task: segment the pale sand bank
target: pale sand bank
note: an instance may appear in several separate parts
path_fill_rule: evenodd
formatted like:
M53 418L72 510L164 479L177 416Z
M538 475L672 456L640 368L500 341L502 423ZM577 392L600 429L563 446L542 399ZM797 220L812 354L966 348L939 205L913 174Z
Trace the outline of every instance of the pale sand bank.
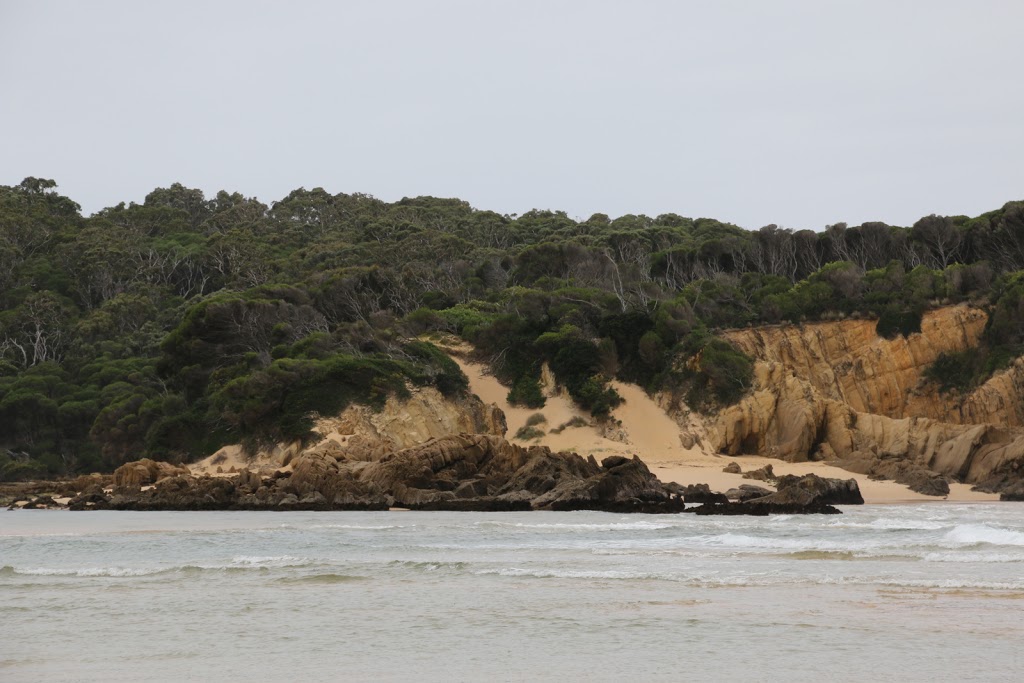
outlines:
M821 463L791 463L759 456L728 457L707 452L698 446L688 449L680 443L678 425L639 386L614 382L615 388L626 401L614 411L614 417L621 422L628 439L625 443L605 438L592 426L568 428L558 434L547 433L542 438L525 442L516 440L520 445L539 444L555 450L571 450L585 456L591 454L600 459L609 455L639 455L662 481L683 484L707 483L713 490L723 491L743 484L768 485L721 471L729 463L736 460L745 472L771 463L776 475L814 473L824 477L855 478L867 503L933 502L937 501L964 502L998 500L998 495L971 491L968 484L951 484L949 497L941 498L919 494L893 481L874 481L865 476ZM546 406L538 410L510 406L507 400L508 389L487 372L485 366L454 357L470 381L470 389L485 402L496 404L505 412L510 440L534 413L541 412L548 420L539 427L548 431L576 417L592 420L563 395L548 396Z

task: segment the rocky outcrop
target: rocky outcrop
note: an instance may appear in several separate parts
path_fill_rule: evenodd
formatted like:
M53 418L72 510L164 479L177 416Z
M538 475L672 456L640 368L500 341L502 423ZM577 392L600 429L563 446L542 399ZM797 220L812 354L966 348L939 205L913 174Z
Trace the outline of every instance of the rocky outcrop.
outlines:
M732 344L756 360L767 364L782 366L790 373L806 382L825 398L842 402L858 412L878 414L892 417L927 416L948 421L959 421L955 407L937 398L934 389L921 392L922 372L944 353L962 351L977 346L987 321L986 312L962 305L929 311L923 316L920 333L888 340L877 335L875 319L868 319L760 327L731 331L724 335Z
M749 500L749 504L774 504L811 506L822 505L857 505L865 503L855 479L839 479L823 478L813 474L803 476L787 475L780 478L777 483L777 491L766 496Z
M777 479L777 491L772 492L760 487L744 485L737 489L730 489L721 500L713 500L686 511L701 515L743 515L762 516L772 514L837 514L841 512L834 505L858 505L864 502L856 480L828 479L810 474L802 476L786 475Z
M754 454L775 457L792 462L819 460L879 478L892 479L927 495L947 495L949 480L981 485L986 490L997 492L1019 479L1024 470L1024 430L985 424L957 424L924 417L897 418L859 411L842 401L823 395L811 382L792 373L784 365L759 362L755 365L753 390L737 404L724 409L707 422L705 442L717 452L730 455Z
M893 418L924 417L937 421L959 424L991 423L1007 426L1024 426L1024 360L1019 360L968 394L943 394L932 384L923 379L923 372L941 355L977 347L987 320L987 314L981 309L960 305L928 311L923 317L920 333L888 340L875 334L875 320L855 320L760 327L729 331L723 336L766 368L762 372L781 372L800 381L800 387L810 387L822 399L835 401L860 413L875 414ZM790 422L801 414L800 408L789 403L798 398L789 390L780 409L794 412L783 422Z
M730 501L744 502L770 495L774 492L764 487L746 484L743 484L736 488L732 488L727 490L724 495Z
M117 489L137 489L143 486L152 485L166 478L181 475L186 475L190 473L187 468L145 458L140 460L127 463L116 469L113 475L112 484Z
M267 478L246 470L229 477L178 475L162 477L152 486L136 487L120 486L110 495L95 490L70 500L72 509L202 510L223 509L385 509L392 506L420 509L483 510L545 509L564 510L582 509L655 512L677 512L683 510L684 501L663 485L639 458L609 457L600 464L592 457L585 458L573 453L557 453L538 446L523 448L494 434L460 434L434 439L414 447L392 451L371 462L313 449L294 458L292 472L280 471Z
M348 406L338 417L322 418L315 423L314 431L323 437L322 447L327 451L344 453L348 459L374 460L385 452L412 447L425 442L455 434L471 433L504 436L507 430L504 413L496 406L484 404L477 396L469 395L454 399L445 397L435 387L414 388L407 397L390 396L383 408L377 410L361 405Z

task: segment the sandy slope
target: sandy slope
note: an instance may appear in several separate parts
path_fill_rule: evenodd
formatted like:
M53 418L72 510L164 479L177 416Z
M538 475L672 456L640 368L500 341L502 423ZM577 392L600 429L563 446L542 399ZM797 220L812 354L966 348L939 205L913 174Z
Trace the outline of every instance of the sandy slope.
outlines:
M611 454L639 455L662 481L684 484L706 483L719 492L744 483L762 484L737 475L722 472L723 466L736 459L745 472L771 463L776 474L805 474L811 472L827 477L856 478L867 503L915 502L943 500L916 493L897 483L873 481L864 476L819 463L788 463L778 460L755 456L728 457L704 451L700 446L688 449L680 443L678 426L639 386L615 382L614 387L626 401L613 414L621 422L628 444L604 438L594 426L567 428L560 434L548 433L538 440L517 443L536 443L558 450L572 450L584 455L592 454L599 459ZM535 410L510 406L507 401L508 389L487 373L485 366L454 357L470 381L470 389L486 402L496 404L506 413L510 440L532 414L540 412L548 419L540 428L549 430L575 417L593 421L562 394L550 395L544 408ZM997 495L972 492L966 484L952 484L948 501L980 501L999 500Z

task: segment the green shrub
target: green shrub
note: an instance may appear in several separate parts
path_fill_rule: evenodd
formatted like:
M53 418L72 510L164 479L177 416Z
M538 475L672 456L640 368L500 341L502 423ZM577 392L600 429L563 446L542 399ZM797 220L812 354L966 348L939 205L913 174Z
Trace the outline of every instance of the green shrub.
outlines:
M876 331L879 336L890 340L900 335L907 337L915 333L920 333L921 329L922 313L920 309L909 310L892 307L887 307L880 315L876 324Z
M522 375L514 384L507 397L508 402L512 405L533 408L540 408L544 406L546 402L540 387L539 378L528 375Z
M544 436L545 432L533 426L526 425L517 430L514 438L518 440L529 440L538 439Z
M528 417L525 424L530 427L546 423L548 419L541 413L534 413Z
M923 375L926 379L936 383L943 392L957 391L965 392L973 385L978 373L978 367L975 361L979 355L977 349L969 349L961 352L947 353L941 355L928 367L924 370Z

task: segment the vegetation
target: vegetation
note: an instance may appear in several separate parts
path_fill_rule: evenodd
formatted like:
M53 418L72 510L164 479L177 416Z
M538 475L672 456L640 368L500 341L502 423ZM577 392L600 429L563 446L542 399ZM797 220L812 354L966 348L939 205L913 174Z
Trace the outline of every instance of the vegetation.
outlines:
M753 232L717 220L676 215L570 218L564 212L535 210L516 217L473 208L459 200L420 197L389 203L364 195L299 189L271 205L223 190L212 197L177 184L152 191L142 203L120 204L87 217L47 179L28 178L16 186L0 187L0 478L108 469L144 455L177 460L195 459L228 442L260 443L308 437L312 418L355 402L374 405L410 386L433 386L450 395L464 391L467 379L442 352L417 338L433 330L454 333L471 342L509 389L510 401L538 409L545 403L539 380L545 362L577 403L601 419L622 400L607 382L616 377L650 388L676 388L705 409L734 401L750 386L750 361L714 334L719 329L753 324L872 316L886 337L919 330L921 313L934 305L965 300L992 305L985 349L970 382L1017 357L1024 337L1024 201L973 218L927 216L908 228L872 223L793 231L770 225Z

